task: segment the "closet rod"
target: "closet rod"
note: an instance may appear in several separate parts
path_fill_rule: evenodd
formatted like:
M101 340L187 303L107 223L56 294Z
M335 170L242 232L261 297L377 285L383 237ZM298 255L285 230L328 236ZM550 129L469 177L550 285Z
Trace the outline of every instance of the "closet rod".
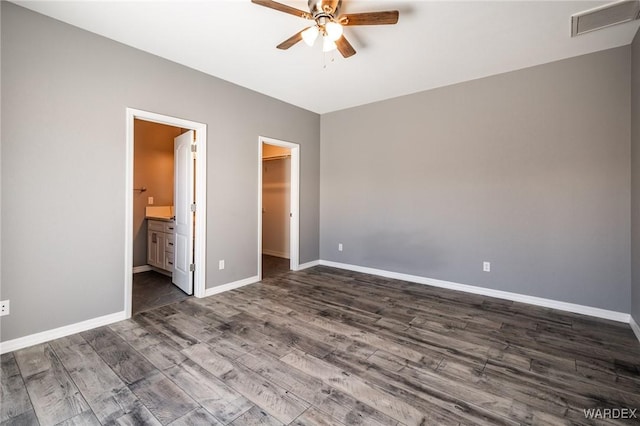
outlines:
M279 156L276 156L268 157L261 159L264 161L269 161L283 159L289 158L292 156L290 155L283 155Z

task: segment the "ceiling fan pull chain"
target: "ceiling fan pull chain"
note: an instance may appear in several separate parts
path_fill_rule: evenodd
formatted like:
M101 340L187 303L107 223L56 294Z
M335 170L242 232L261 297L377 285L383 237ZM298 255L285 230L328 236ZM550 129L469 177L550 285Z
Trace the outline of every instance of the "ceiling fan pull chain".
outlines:
M335 50L328 52L323 52L323 57L322 61L323 65L323 69L327 69L328 64L327 61L327 56L329 56L329 64L335 62L335 56L334 54Z

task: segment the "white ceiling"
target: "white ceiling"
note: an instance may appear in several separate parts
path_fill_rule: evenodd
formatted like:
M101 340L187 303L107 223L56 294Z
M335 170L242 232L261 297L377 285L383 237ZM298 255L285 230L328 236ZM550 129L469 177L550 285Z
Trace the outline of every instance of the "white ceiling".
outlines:
M279 50L274 46L308 25L309 21L253 4L248 0L168 1L148 1L15 1L22 6L123 43L315 112L324 113L606 49L630 44L640 24L636 21L611 27L574 38L570 37L570 15L607 3L600 1L400 1L344 0L342 13L398 9L400 14L398 25L348 27L344 34L359 53L348 59L343 59L338 52L324 55L318 42L312 49L301 42L286 51ZM306 10L306 1L280 0L285 4Z

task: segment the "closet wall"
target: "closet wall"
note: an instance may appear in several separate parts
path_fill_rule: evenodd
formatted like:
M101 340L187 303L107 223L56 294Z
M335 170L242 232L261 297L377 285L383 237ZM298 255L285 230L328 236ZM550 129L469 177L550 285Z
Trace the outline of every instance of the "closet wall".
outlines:
M263 196L262 200L263 228L263 254L285 258L289 258L290 248L290 215L290 174L291 166L290 149L264 144L263 149Z

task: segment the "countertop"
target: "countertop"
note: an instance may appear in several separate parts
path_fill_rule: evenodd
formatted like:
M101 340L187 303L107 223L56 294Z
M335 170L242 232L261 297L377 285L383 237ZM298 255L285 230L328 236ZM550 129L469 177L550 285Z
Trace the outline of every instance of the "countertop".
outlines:
M162 221L169 222L173 222L175 218L171 217L161 216L146 216L145 219L152 220Z
M173 206L147 206L145 209L145 219L164 221L168 222L173 220L175 217L174 209Z

